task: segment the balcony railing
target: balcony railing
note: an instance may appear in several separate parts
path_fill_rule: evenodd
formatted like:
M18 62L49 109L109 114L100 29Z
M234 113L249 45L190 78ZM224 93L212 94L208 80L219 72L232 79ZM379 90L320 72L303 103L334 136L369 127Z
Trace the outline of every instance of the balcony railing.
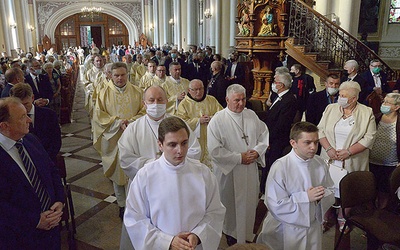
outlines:
M396 72L392 69L373 51L359 40L337 25L308 6L303 2L299 0L290 0L289 23L288 36L294 38L294 45L301 45L305 47L305 53L310 52L318 52L318 60L323 61L331 61L330 68L335 69L341 69L347 60L354 59L359 63L360 71L364 71L369 69L369 62L374 59L379 59L382 63L382 69L388 74L388 80L392 80L397 79Z

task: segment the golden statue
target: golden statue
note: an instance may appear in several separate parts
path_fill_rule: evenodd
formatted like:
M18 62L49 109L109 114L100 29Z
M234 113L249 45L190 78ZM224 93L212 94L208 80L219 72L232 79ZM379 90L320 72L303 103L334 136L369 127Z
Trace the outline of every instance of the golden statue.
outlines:
M274 31L273 21L274 17L272 12L271 14L271 8L270 6L266 6L264 12L264 14L262 18L262 25L260 30L258 34L258 36L275 36L277 35Z

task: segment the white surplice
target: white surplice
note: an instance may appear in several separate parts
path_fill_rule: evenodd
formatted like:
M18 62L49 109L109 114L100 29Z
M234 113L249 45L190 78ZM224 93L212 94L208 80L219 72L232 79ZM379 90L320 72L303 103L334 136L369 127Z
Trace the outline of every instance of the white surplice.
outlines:
M138 170L142 168L146 163L151 162L160 157L161 153L157 142L158 134L158 127L162 120L156 121L149 118L147 114L134 122L128 125L118 142L120 162L121 167L125 173L129 178L129 182L131 182L135 176ZM189 140L189 147L187 157L194 159L199 160L201 156L200 144L192 131L190 131ZM170 117L171 115L166 114L165 117Z
M240 113L235 113L226 108L216 113L209 123L207 130L208 142L207 140L208 149L214 171L218 181L221 195L221 200L227 209L223 231L226 234L236 238L240 244L246 241L252 241L254 236L253 231L254 224L259 192L259 176L257 162L265 168L265 153L269 143L269 134L267 126L262 122L252 110L245 109ZM248 165L241 164L241 153L252 149L258 151L259 157L256 162ZM248 137L243 139L244 135Z
M130 187L124 219L124 223L134 247L137 250L160 249L169 249L173 237L181 232L191 232L197 235L202 243L195 249L215 250L218 248L221 236L225 209L220 200L216 178L207 167L198 161L188 158L181 164L174 166L167 162L162 155L158 160L149 163L139 170Z
M301 159L293 150L290 153L276 161L272 166L268 176L266 184L265 203L268 208L268 214L264 221L262 230L256 242L265 244L275 250L281 249L288 250L296 249L303 250L317 250L322 248L322 231L321 224L326 210L334 203L333 186L333 182L330 177L327 165L321 157L317 155L313 158L308 160ZM311 187L316 187L323 186L327 188L323 199L318 202L310 202L308 197L307 190Z

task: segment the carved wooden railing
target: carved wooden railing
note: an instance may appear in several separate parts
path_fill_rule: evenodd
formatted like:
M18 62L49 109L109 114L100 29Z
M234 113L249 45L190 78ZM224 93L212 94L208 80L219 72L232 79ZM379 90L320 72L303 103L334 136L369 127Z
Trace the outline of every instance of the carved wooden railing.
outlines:
M299 0L290 0L288 36L294 38L294 45L300 45L304 46L305 52L318 52L318 60L331 62L330 68L337 69L341 69L347 60L354 59L359 63L360 71L364 71L369 69L369 62L374 59L379 59L382 63L382 69L388 74L388 80L392 80L397 79L396 72L387 65L377 54L356 38L340 27L308 6L303 2Z

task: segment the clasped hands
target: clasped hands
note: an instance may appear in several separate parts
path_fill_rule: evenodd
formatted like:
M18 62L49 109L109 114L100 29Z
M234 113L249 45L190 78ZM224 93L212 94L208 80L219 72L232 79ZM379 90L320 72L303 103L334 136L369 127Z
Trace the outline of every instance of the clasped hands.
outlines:
M40 220L38 225L37 226L38 229L46 230L50 230L58 225L61 220L61 217L63 213L63 209L64 205L60 202L55 202L50 208L49 210L45 211L40 214Z
M330 159L335 160L343 161L349 158L350 156L348 150L344 149L336 150L332 148L332 149L327 152L327 153L330 158Z
M322 186L319 186L315 187L311 187L307 190L307 194L310 202L319 201L324 197L325 192L325 188Z
M175 250L194 250L199 243L199 239L198 236L190 232L182 232L175 236L174 237L170 245L170 249Z
M241 155L241 163L245 165L250 165L248 164L254 163L259 156L258 152L257 151L252 149L253 150L249 150L246 152L242 152Z
M211 116L206 115L202 115L200 118L200 124L204 124L210 122L211 118Z

